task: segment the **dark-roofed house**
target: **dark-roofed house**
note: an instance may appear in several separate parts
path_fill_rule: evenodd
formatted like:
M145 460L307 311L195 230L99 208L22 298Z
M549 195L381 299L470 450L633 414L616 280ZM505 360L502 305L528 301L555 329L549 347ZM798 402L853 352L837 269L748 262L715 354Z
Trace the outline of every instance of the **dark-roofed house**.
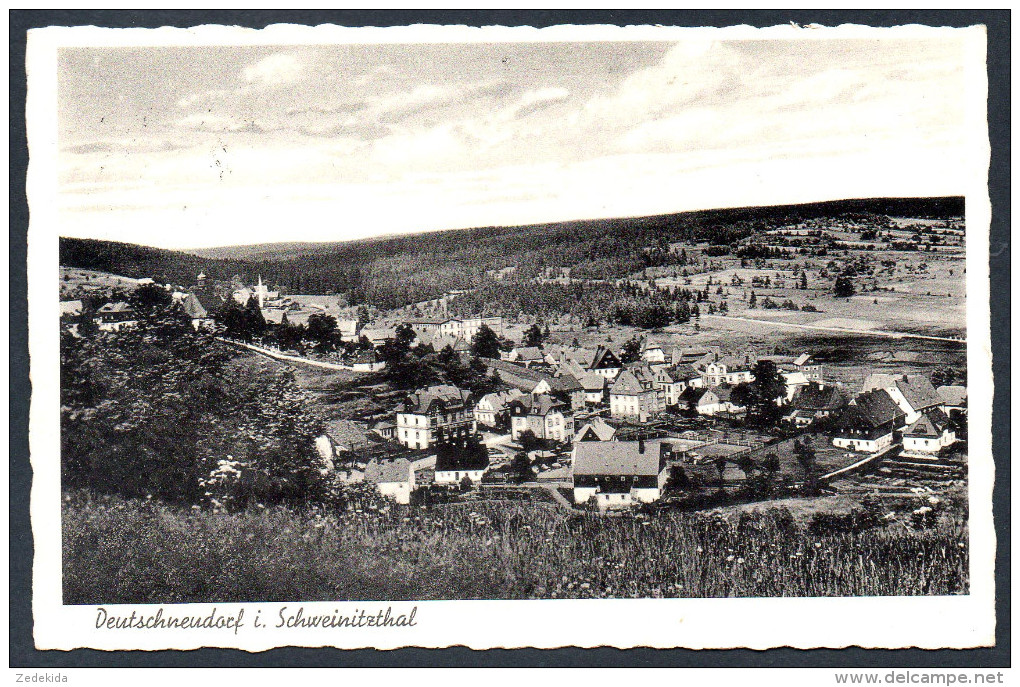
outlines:
M539 383L532 389L531 394L550 394L568 403L572 410L583 410L586 406L586 397L585 388L577 378L569 374L562 374L558 376L545 375Z
M517 441L525 431L531 430L537 438L565 442L572 441L574 434L574 421L572 412L568 404L548 394L528 394L512 400L508 404L511 421L511 432L512 440Z
M787 415L788 419L798 426L806 426L818 419L824 418L838 413L848 403L840 388L822 383L813 382L799 388L795 393L791 402L791 412Z
M573 493L575 503L582 504L594 499L600 509L628 507L636 503L649 503L659 499L667 478L668 470L665 458L668 444L646 444L640 441L587 441L574 443L572 464L573 478Z
M210 329L215 328L215 321L212 314L218 307L214 300L215 297L207 293L188 293L181 302L182 309L189 318L195 330Z
M929 378L918 374L910 374L896 375L877 373L869 376L865 382L862 391L866 392L871 390L882 389L887 391L905 415L905 424L911 424L919 419L924 410L942 405L942 399L932 385Z
M94 321L100 331L109 332L116 332L122 329L137 326L139 321L137 313L132 306L125 302L106 303L96 311Z
M904 454L917 457L928 458L935 458L940 451L956 441L955 431L949 418L941 409L936 407L924 411L919 419L910 425L903 433L903 440Z
M894 431L904 425L904 414L890 393L884 389L877 389L859 394L841 413L838 428L833 440L834 446L858 451L874 453L885 449L893 443Z
M606 390L609 382L606 377L585 369L573 359L567 359L559 368L562 375L576 379L583 389L585 406L596 406L603 405L606 400Z
M461 442L439 444L437 448L435 467L435 484L460 484L466 476L472 482L476 484L480 483L489 466L489 459L485 448L476 441L468 440Z
M466 439L475 433L475 424L469 393L451 385L436 385L415 391L396 410L397 440L408 448L425 449L437 443Z
M610 441L614 439L617 429L607 423L600 417L596 416L584 425L577 433L574 440L575 442L584 441Z
M654 372L649 368L642 366L635 366L626 369L618 376L610 389L610 412L612 417L642 422L646 422L663 411L665 394L656 384Z
M596 349L590 363L586 366L586 370L594 372L611 380L616 378L621 371L623 366L619 358L607 347L599 345Z
M409 504L411 493L415 488L415 474L411 463L405 458L398 458L394 460L385 461L371 460L364 469L363 482L374 484L383 496L390 497L400 504Z

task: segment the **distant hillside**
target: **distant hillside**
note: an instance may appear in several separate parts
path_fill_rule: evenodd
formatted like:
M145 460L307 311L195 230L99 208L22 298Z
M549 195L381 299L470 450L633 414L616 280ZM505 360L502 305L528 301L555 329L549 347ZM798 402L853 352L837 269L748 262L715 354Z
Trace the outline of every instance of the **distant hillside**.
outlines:
M236 274L247 280L258 274L259 263L236 260L212 260L181 252L133 244L87 239L61 237L59 241L59 259L62 266L93 270L137 279L149 277L159 282L187 285L193 284L198 273L203 271L212 279L228 280Z
M236 274L251 282L259 274L269 283L294 293L346 293L355 302L391 308L436 297L451 289L470 289L485 281L486 271L515 266L521 279L536 275L548 267L571 267L574 277L613 280L646 267L670 264L677 258L669 252L669 243L684 240L728 245L759 231L798 220L851 214L870 214L933 218L964 215L963 197L923 199L860 199L785 206L724 209L635 218L564 222L515 227L492 227L423 233L345 242L261 244L179 252L120 243L61 238L61 264L188 285L199 271L224 281Z
M934 198L883 198L828 201L796 205L750 207L697 211L647 217L573 221L508 227L491 227L440 231L407 235L390 235L352 241L318 242L280 242L193 249L184 249L188 253L210 259L255 260L284 260L333 251L342 246L385 243L391 241L444 242L453 235L457 241L486 236L496 231L511 237L522 234L543 235L550 233L572 235L579 229L592 228L598 230L645 225L661 225L711 222L720 224L763 220L778 222L793 222L798 220L858 213L921 218L945 218L964 215L964 197L938 197Z

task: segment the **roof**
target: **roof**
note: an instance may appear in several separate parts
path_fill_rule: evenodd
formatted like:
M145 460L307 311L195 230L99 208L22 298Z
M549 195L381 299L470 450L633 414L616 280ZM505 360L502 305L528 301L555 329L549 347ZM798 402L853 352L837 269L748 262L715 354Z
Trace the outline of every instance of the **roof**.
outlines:
M933 386L929 378L918 374L904 375L898 386L911 407L917 410L934 407L942 404L942 399Z
M398 458L391 461L381 461L373 460L368 463L364 472L364 481L371 483L382 483L405 482L410 481L412 470L411 464L406 458Z
M808 378L801 372L788 372L782 374L785 379L785 383L787 386L802 385L808 384L809 382Z
M622 366L616 355L609 349L605 346L599 345L594 353L591 363L586 366L590 369L597 369L616 368Z
M573 475L656 476L660 470L662 446L648 445L639 441L600 441L596 442L579 442L574 445Z
M521 391L515 388L510 390L486 394L479 400L479 405L484 402L492 408L494 412L500 412L505 409L509 402L524 395Z
M728 372L731 372L745 370L749 370L750 366L749 362L743 358L740 358L736 356L728 355L716 361L717 365L725 366Z
M639 395L646 392L637 378L633 371L628 369L623 371L617 378L610 391L612 395Z
M98 314L121 313L130 313L134 312L134 308L127 303L122 301L114 303L108 303L99 308L97 312Z
M577 391L581 391L585 389L584 385L575 377L569 374L563 374L556 377L548 378L548 382L553 392L569 393Z
M341 335L350 336L357 334L359 323L359 321L355 319L337 319L337 330Z
M814 411L828 411L837 410L845 404L844 396L836 386L825 386L812 383L799 388L792 399L792 405L799 410Z
M518 360L531 361L540 361L544 360L544 354L542 350L534 345L529 347L520 347L515 349Z
M966 405L967 399L967 387L959 385L945 385L937 388L936 391L942 399L945 405L952 406L961 406Z
M683 364L670 367L666 367L660 368L657 372L657 377L659 381L668 382L685 382L696 378L700 378L701 373L688 364Z
M905 436L940 437L949 423L949 419L941 409L937 408L933 408L924 412L919 419L914 422L904 433Z
M859 419L867 426L876 427L891 422L895 422L903 417L903 413L892 398L888 391L880 389L865 392L857 396L847 410L851 420L855 418Z
M203 319L209 317L208 311L201 303L194 293L188 293L183 300L182 305L185 314L194 319Z
M722 385L714 387L705 390L705 394L700 398L704 398L705 395L712 394L717 398L719 402L729 402L730 400L733 387L725 385Z
M405 403L396 409L400 412L406 412L419 413L428 412L436 403L447 409L453 409L465 406L469 396L468 392L464 391L453 385L436 385L414 391Z
M326 421L324 424L324 433L333 440L335 444L343 448L348 448L366 443L368 439L365 430L355 423L349 420L340 418L335 418Z
M943 403L942 398L931 384L930 379L922 375L914 374L895 375L880 373L874 373L868 377L864 384L863 391L897 388L914 411L920 411Z
M578 440L582 440L586 432L590 431L594 434L598 441L610 441L615 436L617 429L605 422L601 417L597 417L584 425L577 433Z
M415 318L407 321L407 323L413 327L417 325L420 326L424 325L429 326L439 326L447 320L440 318Z
M396 335L396 330L392 328L380 328L370 329L366 328L361 331L361 335L372 341L388 339L393 339Z
M568 405L548 394L527 394L512 400L508 404L512 412L520 413L523 411L530 415L545 416L555 411L563 411Z
M483 446L467 447L454 444L439 444L436 450L436 458L435 471L474 470L485 470L489 465L489 457Z
M805 365L812 361L812 357L809 353L804 353L799 356L793 361L793 365L800 367Z
M69 301L60 301L60 312L61 316L70 315L81 315L84 303L80 300L73 300Z
M594 392L600 392L604 391L608 380L603 376L593 372L585 372L577 379L585 391Z

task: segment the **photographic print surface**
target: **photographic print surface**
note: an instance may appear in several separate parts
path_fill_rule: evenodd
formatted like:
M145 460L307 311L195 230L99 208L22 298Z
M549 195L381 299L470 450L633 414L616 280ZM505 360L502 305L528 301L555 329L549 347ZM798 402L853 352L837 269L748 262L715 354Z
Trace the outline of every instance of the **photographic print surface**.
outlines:
M668 646L976 646L991 638L990 409L968 397L991 398L987 305L987 147L982 29L532 29L204 30L193 31L44 30L30 42L31 323L33 391L33 521L38 537L36 621L49 647L150 648L203 646ZM832 614L825 631L774 619L795 608ZM459 623L482 611L495 627L471 631ZM726 618L773 618L729 632ZM861 620L884 607L882 629Z

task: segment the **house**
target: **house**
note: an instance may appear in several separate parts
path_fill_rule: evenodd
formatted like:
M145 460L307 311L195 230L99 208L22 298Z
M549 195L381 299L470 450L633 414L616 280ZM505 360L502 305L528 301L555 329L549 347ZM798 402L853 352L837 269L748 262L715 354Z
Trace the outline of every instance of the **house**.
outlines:
M396 338L396 330L393 328L376 328L370 329L366 328L361 331L361 336L365 337L373 346L377 348Z
M482 326L486 326L497 334L502 336L503 330L502 317L469 317L465 318L418 318L407 321L417 335L429 335L448 336L465 340L470 343Z
M450 443L445 443L437 446L435 469L435 484L457 485L461 483L465 477L475 484L480 483L489 466L489 459L485 448L472 439Z
M371 460L364 469L363 482L374 484L383 496L393 498L398 504L409 504L411 493L415 488L415 473L410 462L405 458L399 458L389 461Z
M694 407L698 414L711 416L724 413L732 414L745 412L746 408L733 402L731 398L733 387L726 384L722 384L714 387L693 390L694 398L696 399Z
M516 388L525 393L531 393L539 383L551 375L547 373L533 370L506 361L484 358L489 374L496 373L503 383Z
M355 342L359 340L361 329L361 323L356 319L337 319L337 329L342 341L349 342Z
M601 417L595 417L588 422L576 433L574 441L610 441L614 439L617 429L605 422Z
M606 377L611 380L616 378L622 370L623 366L620 360L609 348L599 345L596 349L591 361L585 369Z
M106 303L96 311L94 321L100 331L109 332L116 332L126 328L136 327L139 321L136 311L126 302Z
M474 407L474 415L476 422L480 425L492 428L500 426L509 416L509 402L525 395L518 388L508 390L484 395Z
M955 431L949 418L941 408L936 407L923 412L920 418L909 426L903 433L903 441L904 455L925 458L935 458L941 450L950 445L956 441Z
M462 441L475 434L476 428L469 393L451 385L436 385L415 391L405 402L396 408L397 441L410 448L421 449L429 448L435 444L457 440Z
M280 309L271 309L267 308L260 311L267 326L270 328L280 327L288 323L287 316L287 311Z
M936 391L942 400L941 409L952 419L957 420L966 414L967 408L967 387L959 385L945 385L937 388Z
M786 394L780 399L776 399L781 403L789 403L800 389L808 385L810 381L804 373L797 371L790 372L780 372L785 384Z
M531 430L538 439L566 442L572 441L574 434L574 421L572 412L568 404L548 394L528 394L512 400L508 405L511 422L511 436L513 441L518 441L523 432Z
M667 407L677 406L681 403L684 392L689 388L702 386L701 374L690 365L680 365L671 367L660 367L655 372L655 385L663 394L664 402Z
M905 417L904 424L912 424L917 421L925 410L942 405L943 401L927 377L916 374L893 375L889 374L875 373L867 378L862 388L863 392L881 389L887 391L902 411Z
M610 413L613 418L628 419L642 423L659 414L664 410L664 393L656 386L654 373L648 367L634 366L621 372L610 389Z
M385 439L396 439L396 424L384 420L375 422L371 427L371 431L375 433L379 436Z
M823 371L822 364L818 362L808 353L804 353L793 360L791 364L794 370L803 373L807 380L814 382L823 382Z
M585 441L575 443L572 451L573 493L575 503L582 504L594 499L597 506L602 510L625 507L638 503L648 503L659 500L668 475L668 468L663 451L668 444L647 445L643 440L635 441Z
M666 362L666 355L665 351L661 345L653 343L646 343L642 349L641 353L641 357L644 362L658 364Z
M78 336L79 325L81 321L84 308L83 300L74 300L70 301L60 301L60 325L70 331L73 335Z
M790 404L792 409L786 418L797 426L807 426L816 420L825 418L839 413L846 404L846 398L840 389L832 385L816 382L812 382L801 387L795 392Z
M181 306L186 316L188 316L195 330L212 330L215 326L213 314L218 305L210 294L188 293L181 302Z
M504 359L522 366L529 368L533 365L545 365L547 362L546 355L541 348L534 346L529 347L516 347L506 353Z
M597 406L603 405L606 400L606 390L609 382L605 376L584 369L575 360L567 359L559 368L562 375L571 377L577 380L583 390L584 400L584 407Z
M832 445L857 451L874 453L884 450L893 444L895 431L904 425L904 412L890 393L884 389L876 389L859 394L844 410L839 417L839 423Z
M569 403L571 410L582 410L586 408L586 391L578 379L568 374L561 374L557 376L545 375L530 393L535 394L550 394Z
M738 384L753 381L753 376L751 372L751 361L749 355L742 358L734 356L726 356L705 364L702 376L704 386L712 387L726 384L734 386Z
M375 372L385 368L386 363L377 356L375 350L359 352L348 360L346 364L351 370L361 372Z
M579 366L583 372L592 372L611 380L619 374L623 367L618 357L606 346L600 345L594 350L585 348L563 347L560 353L559 362L561 366L571 360Z

